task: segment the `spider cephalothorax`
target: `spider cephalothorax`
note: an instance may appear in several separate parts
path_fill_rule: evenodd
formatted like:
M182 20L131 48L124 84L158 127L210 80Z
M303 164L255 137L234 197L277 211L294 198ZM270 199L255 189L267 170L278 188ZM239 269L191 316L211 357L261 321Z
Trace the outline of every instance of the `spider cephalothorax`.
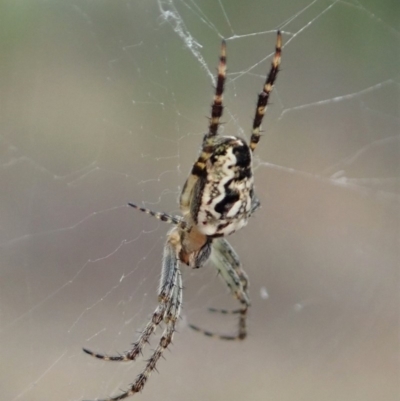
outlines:
M100 354L84 349L86 353L103 360L120 361L133 361L140 354L159 324L164 322L165 328L158 345L145 367L127 391L102 401L115 401L124 399L142 390L148 378L165 350L171 343L180 312L182 300L182 282L179 262L194 268L202 267L210 257L218 272L240 304L240 308L233 311L219 311L225 313L233 313L240 316L237 335L218 335L191 325L190 327L206 335L226 340L243 340L246 336L246 317L250 302L248 291L248 280L235 251L224 237L233 233L247 224L248 219L260 204L254 193L254 181L252 167L252 154L260 139L260 127L279 68L281 51L281 35L278 30L275 52L270 71L265 82L263 90L259 95L249 144L237 136L218 136L219 121L223 111L222 100L226 71L226 44L222 42L217 82L208 132L204 135L201 152L186 181L179 199L182 216L174 216L145 209L130 203L129 205L175 226L168 233L164 251L160 284L158 295L158 305L151 318L130 350L121 355L111 356Z

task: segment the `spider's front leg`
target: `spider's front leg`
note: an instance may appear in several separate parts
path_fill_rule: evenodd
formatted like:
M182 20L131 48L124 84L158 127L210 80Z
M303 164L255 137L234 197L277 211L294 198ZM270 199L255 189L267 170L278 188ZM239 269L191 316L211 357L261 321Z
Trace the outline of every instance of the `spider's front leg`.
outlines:
M191 328L208 336L226 340L242 340L247 337L246 321L248 308L250 307L250 301L248 293L248 277L242 268L238 256L226 239L222 238L213 239L211 259L219 274L229 288L234 297L241 303L241 307L237 310L232 311L212 309L209 311L220 312L226 314L239 314L239 322L238 333L235 335L221 335L205 330L193 325L190 325Z

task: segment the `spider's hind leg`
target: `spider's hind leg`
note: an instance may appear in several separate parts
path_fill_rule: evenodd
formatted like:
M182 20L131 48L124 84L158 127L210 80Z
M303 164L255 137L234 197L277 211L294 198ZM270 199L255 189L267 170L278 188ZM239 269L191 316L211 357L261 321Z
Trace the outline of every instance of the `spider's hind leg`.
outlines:
M210 308L209 310L213 312L217 312L225 314L239 314L239 322L238 333L235 335L226 335L216 334L193 325L188 325L193 329L207 336L225 340L242 340L247 337L246 321L248 308L250 307L250 301L248 293L248 278L241 266L238 256L228 241L223 238L218 238L213 241L213 250L211 258L219 274L229 288L234 297L239 300L241 306L239 309L230 311L223 309L218 309Z

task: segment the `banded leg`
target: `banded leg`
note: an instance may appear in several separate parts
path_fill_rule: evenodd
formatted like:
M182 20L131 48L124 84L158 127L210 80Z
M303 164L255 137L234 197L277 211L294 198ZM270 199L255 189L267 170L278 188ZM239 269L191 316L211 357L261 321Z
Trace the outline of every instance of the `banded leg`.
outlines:
M243 294L241 297L240 293L234 295L240 300L238 301L246 303L250 307L250 302L248 294L248 276L242 268L241 263L237 254L233 248L225 238L218 238L213 242L214 258L214 264L227 264L228 266L233 268L240 280L240 284L239 288L236 288L235 291L243 290ZM222 270L218 267L217 267L218 271Z
M132 361L136 359L139 354L141 354L146 344L157 327L165 318L172 307L172 303L174 302L174 293L177 279L178 269L178 261L173 246L167 242L164 251L162 270L158 295L158 300L159 304L153 314L151 319L142 332L136 342L134 342L132 348L120 355L109 355L97 353L83 347L83 351L92 356L107 361Z
M218 134L219 120L223 113L223 107L222 103L223 97L224 86L226 74L226 43L223 39L221 46L220 56L219 60L217 81L215 89L214 101L211 108L211 116L208 133L204 137L203 143L206 143L208 139L217 135Z
M152 372L156 369L156 365L158 361L162 356L164 352L172 341L176 323L180 313L182 301L182 282L180 270L177 269L174 279L174 284L168 312L164 319L166 326L160 339L159 344L152 355L147 361L147 363L144 369L137 377L133 384L131 384L128 390L114 397L113 397L99 401L119 401L131 396L141 391L145 385Z
M280 31L278 31L274 57L272 61L271 68L267 77L265 83L263 90L259 95L254 119L253 122L253 128L249 146L253 152L254 151L260 139L260 127L267 107L269 96L271 92L278 73L281 59L281 55L282 39Z
M205 173L206 163L212 152L213 148L211 139L218 134L219 120L223 113L223 103L222 105L224 87L226 72L226 42L222 40L218 69L217 83L216 83L214 99L211 109L211 115L208 132L204 135L203 140L202 149L197 161L193 165L191 172L183 188L180 198L180 204L183 214L189 213L193 190L199 177L204 176Z
M242 340L247 336L246 323L247 311L250 306L250 301L248 293L248 279L246 274L242 268L238 256L230 244L223 238L218 238L213 241L213 251L211 258L219 274L229 288L231 292L241 304L240 309L232 311L214 309L210 309L211 311L226 314L239 314L239 324L237 336L216 334L193 325L190 325L191 328L208 336L226 340Z
M128 205L140 211L150 215L160 220L169 224L173 224L178 226L183 230L187 231L189 229L187 224L183 219L181 216L173 216L163 212L156 212L146 208L140 207L132 203L128 203Z

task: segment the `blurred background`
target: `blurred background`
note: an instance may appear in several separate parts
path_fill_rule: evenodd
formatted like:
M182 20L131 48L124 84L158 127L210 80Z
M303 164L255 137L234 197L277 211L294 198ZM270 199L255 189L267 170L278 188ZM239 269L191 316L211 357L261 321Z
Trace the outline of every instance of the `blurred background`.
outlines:
M81 346L111 354L127 350L156 307L163 244L169 227L126 206L128 200L156 210L178 213L177 198L197 153L207 125L221 38L227 38L228 64L223 133L249 138L256 100L269 68L278 27L283 30L282 66L263 125L264 135L256 151L256 190L262 206L248 226L230 238L249 276L252 302L246 342L226 343L201 336L187 327L189 322L220 333L235 333L236 317L208 314L207 307L233 308L237 306L211 266L193 272L182 266L185 285L183 311L174 343L136 401L225 400L279 401L316 400L367 401L400 399L399 298L400 135L399 94L400 4L396 1L349 0L247 1L160 0L102 1L2 1L0 49L0 183L0 386L2 399L27 401L95 399L117 394L134 380L160 337L154 337L143 358L132 364L106 363L83 354Z

